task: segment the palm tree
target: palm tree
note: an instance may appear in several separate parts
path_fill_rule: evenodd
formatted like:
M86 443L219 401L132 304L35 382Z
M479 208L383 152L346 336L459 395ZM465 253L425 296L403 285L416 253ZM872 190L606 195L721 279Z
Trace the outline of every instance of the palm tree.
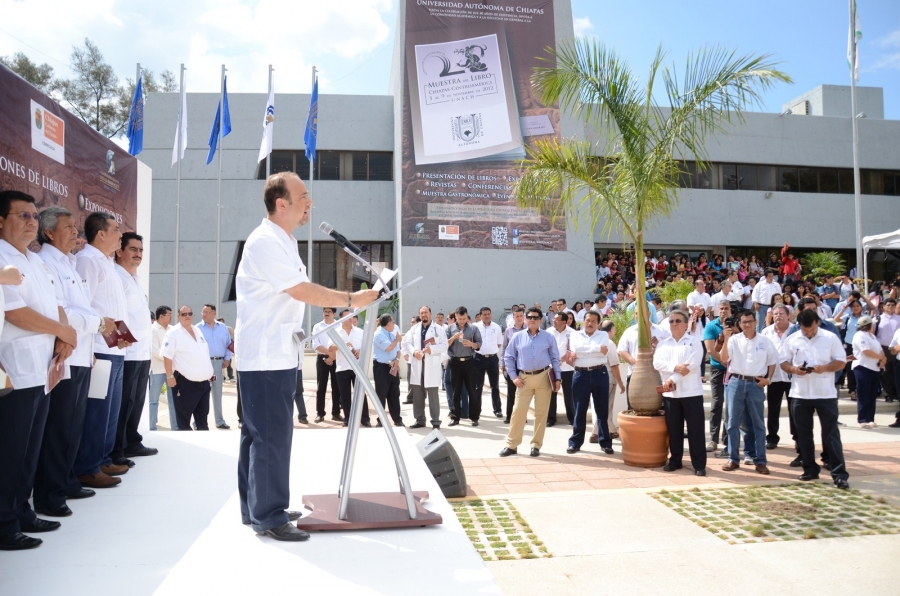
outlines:
M742 110L760 103L760 92L779 82L792 82L767 56L739 56L721 48L705 48L687 58L682 74L663 64L665 54L660 47L651 63L646 83L641 83L616 52L595 41L578 38L561 43L558 49L549 48L548 66L536 68L531 80L537 95L546 106L558 104L598 136L596 142L574 138L536 140L522 163L525 172L514 188L519 206L534 209L553 218L568 217L576 227L585 222L592 232L600 222L608 236L615 231L634 245L639 335L639 364L652 361L649 316L646 299L644 270L640 262L647 225L670 215L676 205L680 178L687 171L683 160L694 160L699 170L706 166L705 141L710 134L724 132L733 121L742 121ZM661 405L661 398L651 387L645 405L641 399L630 398L636 413L656 413ZM658 105L656 84L661 77L667 106Z

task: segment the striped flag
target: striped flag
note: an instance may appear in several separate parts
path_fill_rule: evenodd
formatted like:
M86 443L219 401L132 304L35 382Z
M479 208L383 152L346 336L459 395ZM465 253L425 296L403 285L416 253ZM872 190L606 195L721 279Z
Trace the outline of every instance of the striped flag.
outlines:
M848 40L847 58L848 64L852 71L852 76L854 80L859 81L859 41L862 37L861 26L857 11L857 5L856 0L850 0L850 24Z
M186 93L186 85L183 84L181 90L181 108L179 112L178 120L176 126L175 138L173 142L173 147L171 163L173 167L177 163L179 159L184 159L185 151L187 144L187 135L188 123ZM178 147L179 133L179 129L181 133L181 148Z
M274 104L274 85L273 78L270 76L268 98L266 108L264 115L263 126L264 131L258 158L258 162L264 160L272 152L274 127L274 115L275 111Z

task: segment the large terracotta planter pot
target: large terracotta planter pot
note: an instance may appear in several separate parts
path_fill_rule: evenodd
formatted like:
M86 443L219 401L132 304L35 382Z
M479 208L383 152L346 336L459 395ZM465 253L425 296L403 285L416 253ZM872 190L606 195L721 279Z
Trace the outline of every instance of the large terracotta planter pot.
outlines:
M639 348L628 389L628 397L630 406L635 412L645 414L656 414L662 407L663 399L661 394L657 393L656 388L661 382L659 373L653 366L653 348Z
M667 461L669 449L669 437L664 415L646 416L640 416L628 411L623 411L618 414L619 433L622 445L622 453L626 465L648 468L659 467L663 466Z

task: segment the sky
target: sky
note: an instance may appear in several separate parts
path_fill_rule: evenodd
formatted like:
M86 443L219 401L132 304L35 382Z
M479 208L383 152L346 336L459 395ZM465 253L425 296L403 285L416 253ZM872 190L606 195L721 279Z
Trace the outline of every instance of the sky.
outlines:
M221 64L229 70L229 92L266 92L268 64L274 64L276 93L309 93L313 64L319 69L320 94L388 94L398 0L155 0L149 3L120 0L0 0L0 56L22 51L36 62L47 62L61 75L71 75L67 67L73 46L81 46L86 36L96 43L121 79L134 77L136 62L156 73L169 68L177 77L180 63L185 63L188 92L218 92ZM662 44L676 70L690 52L707 45L720 45L743 54L770 54L795 81L792 85L780 84L764 94L762 111L780 112L783 104L820 84L849 85L846 55L848 32L848 2L844 0L745 1L719 0L571 0L576 35L590 36L615 49L639 75L646 70L658 45ZM858 0L863 36L860 46L860 85L884 87L885 118L900 119L900 0Z

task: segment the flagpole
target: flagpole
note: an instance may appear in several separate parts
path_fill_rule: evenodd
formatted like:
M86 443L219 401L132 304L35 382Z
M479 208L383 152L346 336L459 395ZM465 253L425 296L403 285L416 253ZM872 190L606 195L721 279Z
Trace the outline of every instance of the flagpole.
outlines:
M862 237L861 224L861 189L858 150L858 128L856 84L857 47L856 34L856 13L855 0L849 0L851 48L851 62L850 66L851 80L851 107L853 168L855 208L855 239L857 276L865 270L861 241ZM868 281L864 280L864 295L868 296Z
M141 67L140 63L137 63L136 68L136 73L135 86L137 86L139 79L140 81L141 75Z
M273 73L274 69L270 63L269 68L268 89L269 95L272 95L273 85ZM266 156L266 179L271 175L271 166L270 161L271 151ZM271 130L274 138L274 125Z
M224 149L223 142L225 106L224 100L225 82L225 75L226 69L224 63L221 68L221 80L218 140L218 194L216 214L216 250L215 277L216 309L219 313L220 297L220 248L221 204L222 163Z
M313 259L313 210L311 207L309 216L308 229L307 266L308 278L313 281L313 269L312 265ZM312 198L312 186L314 175L315 154L309 161L310 166L309 173L309 194L311 200ZM307 325L307 335L311 335L312 306L308 304ZM317 68L312 65L312 72L311 95L315 89Z
M181 168L183 140L182 136L183 132L184 104L184 74L185 68L182 62L180 66L179 107L179 115L177 131L177 143L176 150L177 160L176 183L175 229L174 266L174 294L175 300L173 308L177 311L180 307L179 300L179 255L180 233L180 184L181 178L180 174Z

